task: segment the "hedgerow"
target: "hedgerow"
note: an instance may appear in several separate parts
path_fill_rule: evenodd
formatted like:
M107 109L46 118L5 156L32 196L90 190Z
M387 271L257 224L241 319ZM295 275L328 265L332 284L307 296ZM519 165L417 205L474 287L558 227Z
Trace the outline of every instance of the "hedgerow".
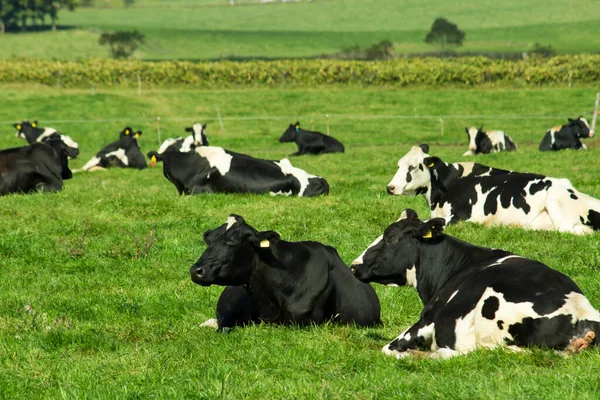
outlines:
M138 78L142 83L150 86L189 85L215 87L247 85L256 86L276 86L282 83L309 86L336 84L383 85L390 86L433 86L454 85L472 87L482 85L500 86L514 84L530 86L571 83L591 83L600 80L600 55L564 55L550 58L532 58L525 60L493 60L482 57L470 57L449 59L429 58L404 58L385 61L298 60L233 62L227 61L197 63L185 61L152 62L97 59L81 61L0 60L0 83L21 83L30 82L63 87L87 87L92 84L100 86L137 85Z

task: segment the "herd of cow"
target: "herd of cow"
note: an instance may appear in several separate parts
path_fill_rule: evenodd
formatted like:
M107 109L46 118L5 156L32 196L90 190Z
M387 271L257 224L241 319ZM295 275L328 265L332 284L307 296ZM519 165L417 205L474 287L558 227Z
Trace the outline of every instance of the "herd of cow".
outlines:
M392 356L447 358L479 349L502 346L515 350L531 346L549 347L572 354L596 343L596 334L600 332L600 316L571 278L536 261L501 250L474 246L443 233L444 226L459 221L473 221L487 226L506 225L536 230L554 230L581 235L600 230L600 201L576 190L567 179L498 169L471 162L447 163L429 154L429 145L414 146L398 163L398 170L386 188L390 195L424 196L432 214L430 220L422 220L409 208L347 268L334 247L311 241L287 242L275 231L258 231L238 215L231 215L224 224L203 234L207 248L190 270L191 278L196 284L226 286L217 303L216 318L203 324L225 330L255 322L309 324L330 321L367 326L380 325L380 302L370 283L415 287L424 305L419 321L383 348L384 353ZM304 196L329 194L328 182L293 166L288 159L264 160L209 145L204 125L197 123L186 129L190 136L167 139L158 150L142 155L137 140L143 132L126 127L120 132L118 140L104 147L78 171L90 171L112 167L146 169L148 157L152 166L162 161L164 175L182 194L246 192ZM31 145L0 151L0 194L62 190L62 180L72 178L67 161L80 153L74 140L51 128L37 128L37 121L16 123L17 136L26 139ZM330 136L301 129L299 123L289 125L279 142L295 142L299 150L292 155L344 152L344 145ZM549 129L540 144L539 150L587 149L579 139L595 135L584 118L580 117L560 127ZM467 155L517 150L514 141L502 131L483 132L482 128L465 128L470 140Z

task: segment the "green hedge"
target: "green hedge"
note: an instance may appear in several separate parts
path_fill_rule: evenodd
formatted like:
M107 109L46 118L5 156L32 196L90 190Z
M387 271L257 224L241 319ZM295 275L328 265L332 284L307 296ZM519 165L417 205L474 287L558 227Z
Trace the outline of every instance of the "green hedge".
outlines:
M14 60L0 61L0 82L9 83L31 82L54 86L59 85L63 87L88 87L92 84L100 86L136 85L138 74L143 84L152 86L175 85L193 85L211 87L234 85L276 86L282 83L306 86L334 84L349 84L404 86L422 86L455 85L464 86L517 84L538 86L547 84L582 83L592 83L600 80L600 55L567 55L544 59L538 58L521 61L493 60L481 57L474 57L451 59L427 58L405 58L388 61L291 60L279 61L223 62L206 62L198 63L182 61L162 62L124 61L98 59L71 62L61 61Z

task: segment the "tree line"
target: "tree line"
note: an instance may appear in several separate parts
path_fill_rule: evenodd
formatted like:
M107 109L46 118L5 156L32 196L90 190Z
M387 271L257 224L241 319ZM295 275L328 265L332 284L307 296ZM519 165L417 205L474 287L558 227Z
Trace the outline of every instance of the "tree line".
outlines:
M79 0L0 0L0 34L4 34L7 29L19 29L24 32L30 23L33 27L46 25L46 18L50 19L53 31L56 31L56 22L58 18L58 12L63 9L74 11L79 4Z

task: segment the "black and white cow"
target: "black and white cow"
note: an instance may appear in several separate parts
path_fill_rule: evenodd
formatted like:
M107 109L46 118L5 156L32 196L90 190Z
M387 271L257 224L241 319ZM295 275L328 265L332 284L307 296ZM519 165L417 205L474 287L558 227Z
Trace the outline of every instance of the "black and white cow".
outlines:
M109 144L102 149L93 157L80 169L75 172L102 170L112 167L143 169L147 168L147 164L136 140L141 136L142 131L134 132L131 127L126 127L119 133L119 140Z
M332 321L342 323L354 323L359 326L372 326L380 323L380 306L378 298L373 288L355 278L339 256L335 248L312 241L290 242L280 240L280 235L272 231L259 232L237 215L231 215L222 226L204 233L204 240L208 246L199 259L190 269L192 281L202 286L217 285L226 286L217 305L217 327L221 329L261 321L278 324L294 323L302 325Z
M538 230L555 230L577 234L588 234L600 228L600 201L575 189L568 179L554 178L543 175L502 170L471 162L448 164L436 157L429 157L427 145L414 146L405 156L398 161L398 171L387 186L387 192L392 195L424 195L431 211L432 218L442 218L448 223L463 221L477 222L489 226L501 225L514 226Z
M73 177L68 165L69 147L57 137L46 140L42 143L35 143L22 147L0 150L0 195L5 195L13 193L51 192L61 191L63 187L63 180Z
M194 123L191 127L184 128L186 132L191 132L190 136L184 137L170 138L165 140L161 145L157 151L151 151L147 153L147 157L151 160L151 166L154 167L157 162L162 162L162 154L168 149L173 149L182 152L188 152L199 146L210 146L206 136L205 131L207 124Z
M483 154L494 153L504 151L514 151L517 147L512 139L502 131L495 130L484 132L483 125L479 128L473 127L469 128L465 128L465 130L469 139L469 150L462 155L467 156L478 154Z
M32 122L26 120L12 125L17 129L16 137L19 138L24 139L30 144L38 142L45 142L54 137L58 137L66 144L69 158L76 158L79 153L79 148L78 144L70 138L70 137L59 132L55 129L50 127L40 128L37 127L37 120Z
M565 125L553 127L546 132L539 146L539 151L554 151L571 148L577 150L581 149L585 150L588 148L579 140L582 138L592 138L595 131L591 130L587 120L581 116L577 119L568 119L569 123Z
M406 209L397 222L386 228L384 234L379 238L353 262L352 269L355 276L362 281L401 286L408 285L416 289L424 305L419 321L404 331L381 350L386 354L401 358L413 355L446 358L480 349L504 346L517 350L521 347L537 346L576 352L596 343L596 335L600 333L600 313L594 309L578 287L569 277L537 261L518 256L506 251L475 246L442 233L445 220L437 218L425 222L420 220L414 210Z
M296 142L299 151L290 155L294 156L308 154L318 154L339 152L343 153L345 149L342 143L332 137L319 132L304 130L300 128L300 123L296 121L296 124L290 124L288 128L279 139L279 142L283 143L288 142Z
M209 192L232 193L269 193L273 195L296 195L300 197L310 197L329 193L329 185L323 178L313 175L293 166L287 158L277 161L259 159L246 155L232 152L219 147L207 146L196 147L193 151L183 153L171 149L163 153L163 172L166 178L174 184L180 194L196 194Z

